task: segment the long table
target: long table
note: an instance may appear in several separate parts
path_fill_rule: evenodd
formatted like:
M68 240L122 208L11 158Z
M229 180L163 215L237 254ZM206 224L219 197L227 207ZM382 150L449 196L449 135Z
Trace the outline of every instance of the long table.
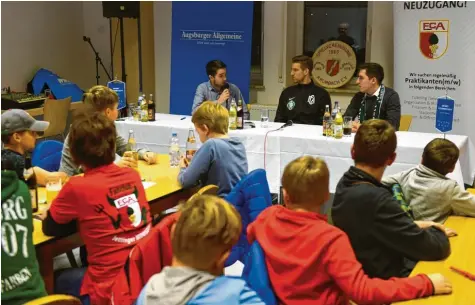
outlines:
M243 130L230 130L230 136L239 137L245 146L250 171L259 168L265 168L271 191L275 193L279 192L281 174L288 163L299 156L306 155L318 156L326 161L330 169L330 191L334 192L337 184L343 173L354 163L349 152L355 135L338 140L322 136L322 126L300 125L294 125L279 131L273 131L284 124L269 122L269 128L260 128L260 122L254 122L257 127ZM184 151L189 129L195 130L190 116L173 115L157 113L155 122L117 121L116 126L119 134L127 140L129 129L133 130L139 148L146 148L159 153L168 153L169 140L173 131L177 133L180 141L180 146ZM424 146L433 139L443 136L439 134L408 132L397 132L398 142L396 163L386 169L386 175L394 174L400 171L409 169L420 163ZM448 176L457 181L460 185L473 183L475 175L475 147L467 136L453 135L448 135L445 137L455 143L460 148L460 158L453 173Z
M151 184L150 182L156 183L146 188L146 197L149 203L151 214L155 215L174 206L181 200L186 200L191 196L192 190L188 189L183 189L178 183L177 178L179 169L169 167L169 159L168 155L158 155L158 164L148 165L143 161L139 161L139 170L141 177ZM78 233L65 237L53 237L44 235L42 231L42 222L34 218L34 223L33 242L35 246L41 274L45 283L46 289L48 293L54 293L54 279L53 260L55 256L59 255L72 250L84 244L83 243ZM46 198L46 192L44 188L39 188L38 193L39 200L43 202Z
M475 218L450 216L444 225L457 231L458 236L450 238L451 250L451 255L446 259L442 261L432 262L419 262L410 276L422 273L426 274L435 273L441 273L451 281L453 289L452 294L446 295L434 296L427 298L395 303L399 305L464 305L475 304L475 281L472 281L450 270L450 265L475 275Z

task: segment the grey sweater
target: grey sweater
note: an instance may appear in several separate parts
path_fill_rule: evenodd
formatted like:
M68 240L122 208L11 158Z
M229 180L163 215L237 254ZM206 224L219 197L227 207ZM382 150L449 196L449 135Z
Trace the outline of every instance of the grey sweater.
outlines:
M72 176L80 173L81 171L79 167L73 160L68 143L69 133L64 141L64 143L60 165L59 172L65 172L68 176ZM126 152L127 148L127 141L123 138L117 134L116 139L116 154L122 157L125 152ZM147 151L143 149L139 149L139 158L143 160L143 156Z
M401 188L407 203L412 209L415 220L427 220L442 223L452 214L463 216L468 216L475 217L475 196L464 190L464 188L459 186L457 182L438 173L421 164L418 166L391 176L383 177L382 183L388 186L395 184L401 185Z

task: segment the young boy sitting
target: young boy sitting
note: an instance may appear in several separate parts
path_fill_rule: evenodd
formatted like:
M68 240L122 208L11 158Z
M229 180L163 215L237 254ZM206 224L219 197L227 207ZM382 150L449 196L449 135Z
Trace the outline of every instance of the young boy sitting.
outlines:
M1 210L2 232L1 270L2 286L1 300L2 304L19 305L47 295L37 262L35 248L33 244L33 227L31 198L25 183L19 180L18 176L14 171L6 170L8 161L2 161L1 182L1 199L2 205Z
M232 189L248 172L248 166L245 148L238 138L230 138L227 133L229 121L229 117L227 109L220 105L213 102L205 102L193 113L192 120L200 139L203 144L196 153L189 166L185 157L181 159L180 164L181 170L179 176L179 182L185 187L191 187L201 182L203 186L213 184L218 186L218 196L225 197Z
M442 223L452 214L458 215L475 217L475 196L464 190L463 186L459 186L456 181L445 176L450 173L452 173L459 158L459 150L457 146L447 139L437 138L428 143L424 149L421 164L411 169L382 179L382 183L388 186L396 184L400 185L406 202L411 209L415 220L427 220Z
M264 210L248 228L248 237L250 242L257 241L264 251L266 263L271 284L280 304L323 304L347 305L351 299L358 304L383 304L451 292L451 285L441 274L419 275L409 278L391 278L387 280L368 277L356 258L347 235L339 229L327 223L327 217L319 213L322 206L329 198L329 171L324 161L306 155L295 160L286 166L282 178L284 206L273 206Z
M429 261L446 259L450 253L450 245L443 226L434 222L422 221L413 221L394 198L390 189L381 184L381 179L387 166L391 165L396 157L397 137L394 129L387 121L375 119L366 121L359 127L354 139L354 143L351 148L351 155L356 163L342 177L337 186L331 212L333 223L347 234L358 259L367 274L371 277L387 278L408 276L414 267L416 261L423 260Z
M233 206L217 196L201 195L189 200L181 209L181 214L176 224L172 230L172 240L173 258L171 267L166 267L158 274L152 276L137 299L137 305L154 305L165 304L169 305L200 304L248 304L265 305L254 291L250 289L243 279L224 276L224 264L232 248L238 241L242 227L240 215Z
M87 108L89 107L100 113L104 114L107 118L113 122L118 118L118 103L119 101L117 93L108 87L98 85L91 88L83 96L83 102ZM78 164L74 162L68 139L69 135L65 139L60 167L59 171L71 176L78 174L80 171ZM118 166L125 167L135 167L137 162L131 157L123 155L127 149L127 144L126 140L117 134L116 137L116 144L115 153L122 157L117 163ZM156 163L156 157L153 152L149 152L143 149L138 149L139 158L144 160L151 164Z
M55 175L67 178L63 173L52 173L38 167L31 168L31 164L26 163L25 154L32 152L34 150L38 134L43 133L49 126L49 122L35 120L30 114L23 110L19 109L12 109L4 112L1 116L1 123L2 129L1 140L4 145L1 152L1 159L9 164L9 170L16 172L19 179L24 181L25 170L33 170L38 184L45 185L47 177Z
M123 266L131 250L138 241L149 233L151 223L151 219L143 185L139 174L134 169L120 167L114 164L116 145L116 131L114 122L99 112L82 112L73 122L68 139L74 163L82 166L85 172L83 176L75 176L69 179L52 203L43 222L43 231L46 235L57 236L68 234L77 227L88 252L88 269L69 269L58 276L55 285L55 293L63 293L81 296L82 303L96 305L109 304L111 288L117 274Z

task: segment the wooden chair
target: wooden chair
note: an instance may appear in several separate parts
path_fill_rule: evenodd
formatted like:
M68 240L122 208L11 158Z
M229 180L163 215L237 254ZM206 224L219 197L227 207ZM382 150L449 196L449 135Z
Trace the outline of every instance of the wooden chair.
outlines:
M399 130L400 131L409 131L411 123L412 123L412 115L401 115Z
M216 195L218 190L218 186L214 185L208 185L203 187L202 187L194 194L193 195L189 200L190 200L200 195Z
M197 187L193 190L194 194L187 200L191 200L197 196L202 195L216 195L218 190L218 186L214 185L207 185L197 190L196 191ZM162 212L158 215L155 215L153 222L154 225L161 221L161 220L167 216L175 213L179 210L181 203L179 203L174 207L169 209Z
M69 113L71 105L71 97L67 97L69 98L58 100L46 99L44 106L44 120L49 122L50 124L48 128L45 132L42 138L56 136L60 135L62 140L64 140L64 131L65 131Z
M77 298L69 295L55 294L57 295L51 295L39 298L26 303L23 305L81 305L81 301Z

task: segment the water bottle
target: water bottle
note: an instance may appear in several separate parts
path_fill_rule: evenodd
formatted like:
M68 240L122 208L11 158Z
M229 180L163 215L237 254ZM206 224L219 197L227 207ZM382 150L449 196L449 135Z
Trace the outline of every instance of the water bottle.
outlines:
M179 165L180 157L180 153L179 140L177 134L178 133L172 133L172 136L170 140L169 150L170 160L170 167L178 167Z

